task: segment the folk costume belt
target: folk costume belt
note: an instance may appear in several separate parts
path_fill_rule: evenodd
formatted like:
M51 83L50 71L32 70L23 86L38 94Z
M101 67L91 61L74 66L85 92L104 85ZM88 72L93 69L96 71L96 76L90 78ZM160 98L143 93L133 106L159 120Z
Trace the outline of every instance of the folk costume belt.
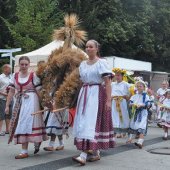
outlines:
M29 95L25 93L33 93L31 92L36 93L36 90L34 89L28 89L30 90L21 91L17 92L15 96L17 98L23 96L25 98L29 98Z
M79 109L81 99L82 99L84 93L84 95L83 107L82 114L84 114L86 108L87 100L87 96L88 88L92 86L98 86L102 85L98 83L95 83L91 84L83 84L82 88L83 88L82 92L81 92L79 101L78 106Z
M121 122L123 122L123 118L121 109L120 104L123 99L125 99L125 97L123 96L114 96L113 95L112 100L115 100L116 104L116 109L119 114L119 119L120 117Z

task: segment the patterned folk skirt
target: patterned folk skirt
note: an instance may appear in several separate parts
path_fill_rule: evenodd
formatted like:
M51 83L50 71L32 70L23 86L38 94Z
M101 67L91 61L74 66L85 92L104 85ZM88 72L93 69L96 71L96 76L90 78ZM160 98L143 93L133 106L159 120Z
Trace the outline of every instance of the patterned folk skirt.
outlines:
M170 112L165 111L164 113L163 111L163 116L162 116L160 125L164 126L162 127L170 128Z
M106 150L104 149L114 148L115 144L114 133L113 129L112 120L111 111L105 111L106 95L105 88L102 86L100 86L99 89L99 106L98 111L96 124L95 131L95 136L94 140L84 139L75 138L74 143L76 145L77 149L82 151L93 150L97 150L101 149Z
M15 99L14 105L11 122L10 123L10 133L8 143L12 142L12 140L14 140L14 144L21 144L29 142L36 143L42 142L43 141L48 140L48 138L46 134L45 127L43 119L42 114L38 114L33 116L31 114L39 110L39 103L38 98L35 93L31 93L30 91L29 96L29 98L25 98L24 95L26 94L20 94L16 96L16 101Z
M34 116L32 128L32 133L30 134L15 134L14 137L14 144L21 144L29 142L33 143L37 143L48 140L48 138L46 134L45 128L42 116L41 114Z

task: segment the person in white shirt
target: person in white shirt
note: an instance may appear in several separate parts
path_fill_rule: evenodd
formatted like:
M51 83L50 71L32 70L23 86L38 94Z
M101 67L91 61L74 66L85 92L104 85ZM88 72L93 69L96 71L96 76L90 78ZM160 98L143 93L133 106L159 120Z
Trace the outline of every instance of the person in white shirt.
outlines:
M161 89L160 87L157 91L157 97L158 103L162 104L165 99L165 94L167 90L169 85L168 81L164 80L161 85ZM159 122L161 119L161 114L162 116L161 111L159 105L157 107L157 113L158 115L157 118ZM159 123L158 121L158 125L159 127Z
M149 97L146 93L146 87L145 82L141 81L137 81L139 82L136 82L136 86L138 91L138 93L134 95L130 98L130 105L129 103L131 118L130 122L130 126L129 133L130 133L129 137L130 137L128 141L129 141L130 144L130 140L132 143L132 134L139 134L139 138L137 142L135 142L135 145L141 149L142 149L144 140L144 135L146 135L147 127L147 123L148 113L147 109L150 105L150 101Z
M157 99L160 100L158 101L162 103L165 98L165 96L164 96L167 90L169 85L168 81L164 80L161 85L161 89L160 87L157 91Z
M165 94L165 98L166 96L165 100L164 100L162 105L160 106L163 114L162 115L161 121L160 125L163 127L164 131L164 135L163 140L167 140L168 138L168 130L170 127L170 89L167 89L166 93Z
M131 85L123 80L123 77L125 73L126 75L126 70L123 70L118 68L114 68L113 71L115 73L115 77L116 81L111 83L112 89L112 110L112 118L114 129L114 133L117 134L117 138L119 138L123 137L122 133L126 134L128 132L129 126L130 121L129 116L128 110L127 103L130 97L130 94L129 89Z
M11 75L11 68L9 64L6 64L2 66L2 72L3 72L0 76L0 136L4 136L4 135L9 133L9 126L11 115L11 111L10 114L6 115L5 112L6 101L7 93L8 90L7 89L10 81ZM6 123L6 131L4 132L2 132L2 127L3 123L4 119Z
M100 150L106 150L104 149L114 148L115 144L111 113L111 81L112 73L108 65L106 60L99 58L99 45L97 41L93 40L89 40L86 44L86 51L89 57L89 59L85 61L82 61L79 67L80 76L81 82L82 80L83 85L79 93L76 112L73 129L73 134L75 138L73 143L76 145L77 149L81 151L81 154L72 158L73 160L81 165L85 165L87 160L92 162L100 160Z

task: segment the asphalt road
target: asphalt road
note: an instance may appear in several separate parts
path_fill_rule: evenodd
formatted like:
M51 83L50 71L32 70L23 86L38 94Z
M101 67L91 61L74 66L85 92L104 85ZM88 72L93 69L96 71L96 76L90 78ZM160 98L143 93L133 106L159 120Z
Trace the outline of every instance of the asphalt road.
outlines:
M118 170L162 170L166 170L170 169L170 140L166 141L162 141L163 130L155 127L150 127L148 130L148 134L145 140L143 149L137 149L134 144L125 145L126 138L122 139L117 139L117 144L115 148L106 151L102 151L101 154L102 157L100 161L89 163L82 167L72 161L71 157L80 153L78 152L73 144L73 139L70 134L70 139L65 140L65 148L63 151L47 152L42 149L43 147L48 145L48 141L43 143L41 150L38 155L33 155L33 144L30 144L29 149L29 158L21 160L15 160L15 155L20 152L20 145L7 144L8 136L0 137L0 170L16 170L20 169L25 170L56 170L60 169L65 170L79 169L88 170L109 170L113 169ZM156 154L149 153L152 149Z

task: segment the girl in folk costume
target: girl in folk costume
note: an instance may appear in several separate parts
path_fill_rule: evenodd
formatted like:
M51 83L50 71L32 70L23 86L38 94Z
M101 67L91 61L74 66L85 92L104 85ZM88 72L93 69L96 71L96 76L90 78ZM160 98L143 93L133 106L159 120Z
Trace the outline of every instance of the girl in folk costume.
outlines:
M49 143L49 146L45 147L44 148L45 151L56 151L63 150L64 148L63 136L65 133L68 137L69 120L69 110L67 109L63 109L65 110L53 113L50 113L49 116L47 123L46 128L47 135L51 137L51 139ZM59 141L59 146L55 147L55 142L57 136Z
M121 134L121 133L125 133L128 132L130 119L129 120L129 115L127 105L127 101L129 98L129 89L131 85L123 80L123 77L125 73L126 75L126 71L118 68L115 68L112 70L115 74L116 82L112 82L111 87L112 85L112 119L114 127L114 132L119 134L121 135L116 137L122 137Z
M163 86L157 90L157 99L159 104L162 104L165 98L165 94L169 85L168 81L164 80L166 81L163 81L161 85ZM162 113L161 112L159 105L157 105L158 120L162 119L161 118ZM159 122L158 125L159 127Z
M130 125L130 131L129 129L130 136L129 141L132 141L132 134L139 134L139 138L137 142L135 142L135 145L139 147L140 149L143 147L144 137L145 133L146 135L147 126L147 122L148 114L147 107L150 105L149 100L150 102L149 97L146 93L145 91L146 85L145 87L145 82L141 81L137 81L139 82L136 82L136 85L138 93L134 95L130 98L130 104L131 113L130 118L131 116Z
M83 61L80 65L79 69L80 75L80 79L82 80L83 84L79 94L75 119L74 121L73 132L75 139L75 144L78 150L82 151L78 157L73 157L73 160L85 166L86 160L92 161L96 161L100 159L100 154L99 150L104 149L113 148L115 144L114 139L114 135L111 114L111 80L112 74L108 67L107 61L98 57L99 44L94 40L89 40L86 44L86 51L89 57L88 61ZM89 155L90 149L91 151Z
M170 128L170 89L168 89L165 94L165 98L166 97L164 101L163 102L163 103L160 107L163 113L163 114L161 121L163 121L159 124L164 128L164 133L165 131L164 135L163 140L167 140L168 138L168 128Z
M37 76L33 73L29 73L28 70L30 63L29 57L23 56L19 59L20 72L15 73L13 78L11 81L9 94L7 100L6 107L6 111L7 115L9 111L9 106L10 102L14 95L15 95L15 99L12 118L11 122L10 131L10 135L8 143L10 143L14 137L14 143L17 144L22 144L22 152L14 158L19 159L27 158L28 156L28 143L31 142L35 144L35 152L33 153L37 153L39 150L40 143L45 140L47 140L46 131L45 133L43 118L41 114L40 114L33 116L31 114L39 110L40 110L38 95L39 94L35 91L40 88L40 82Z

